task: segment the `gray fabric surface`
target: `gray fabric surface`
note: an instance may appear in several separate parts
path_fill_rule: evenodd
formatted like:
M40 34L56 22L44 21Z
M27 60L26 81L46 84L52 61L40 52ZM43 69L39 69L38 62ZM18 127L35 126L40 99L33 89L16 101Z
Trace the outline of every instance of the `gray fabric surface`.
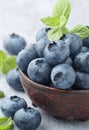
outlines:
M0 0L0 49L4 48L3 47L3 40L5 36L14 32L23 36L26 38L28 44L35 42L35 38L36 32L44 25L40 22L40 18L50 15L53 5L55 2L55 0ZM74 121L70 122L68 121L58 120L49 115L38 108L42 116L42 121L40 127L39 126L38 130L89 130L89 121L85 122ZM68 27L70 28L77 24L83 24L88 25L89 21L88 17L89 15L89 7L88 0L71 0L72 9L70 17L70 22L69 20ZM31 102L27 95L23 93L17 92L11 89L7 84L5 80L5 76L4 76L0 74L0 90L2 90L4 91L6 96L18 95L19 96L23 97L28 102L28 106L31 106ZM0 111L0 117L4 115L1 112ZM15 127L14 130L18 130L19 129ZM0 102L1 104L1 99Z

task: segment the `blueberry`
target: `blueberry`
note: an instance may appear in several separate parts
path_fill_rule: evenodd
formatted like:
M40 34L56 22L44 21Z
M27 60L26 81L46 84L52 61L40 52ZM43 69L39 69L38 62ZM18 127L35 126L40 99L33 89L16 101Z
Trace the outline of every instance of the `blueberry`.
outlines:
M38 41L36 45L36 50L37 52L39 57L44 57L44 50L47 44L49 43L47 39L42 39Z
M84 52L86 53L81 53L77 55L74 61L74 64L77 70L84 72L89 73L89 52Z
M85 89L89 89L89 74L81 72L76 72L76 79L75 84L76 88Z
M8 117L12 117L13 118L16 111L22 108L27 108L27 104L25 100L22 98L15 96L10 96L12 97L7 97L2 101L1 105L1 109L4 115Z
M76 55L79 54L80 50L81 52L82 44L83 44L82 40L78 35L74 34L67 34L66 36L65 34L64 41L65 41L68 46L69 44L70 50L70 51L72 58L75 58Z
M38 41L42 39L45 39L49 41L47 35L47 34L50 29L50 28L45 27L40 30L38 32L36 36L36 41Z
M49 65L44 58L38 58L36 59L31 61L28 66L27 73L30 79L36 82L44 84L49 82L50 78L50 74L51 70Z
M72 66L73 66L73 62L71 58L69 56L69 59L68 57L64 63L69 65Z
M25 109L23 108L19 110L15 113L14 119L16 126L22 130L34 130L38 128L41 122L41 117L40 113L36 110L32 108L29 108Z
M81 49L80 53L89 52L89 48L83 46Z
M63 41L61 40L59 40L52 43L49 43L46 47L44 51L44 57L50 65L58 65L56 64L62 63L69 57L70 53L68 45Z
M17 56L16 61L17 64L22 71L25 72L27 71L27 68L30 61L38 57L35 47L37 45L34 44L32 44L28 47L27 47L20 52L19 53Z
M83 46L88 47L89 49L89 36L83 40Z
M14 70L10 70L6 76L6 80L8 84L9 86L10 84L10 88L11 86L14 90L19 91L24 91L24 90L21 83L19 74L19 70L17 69L12 69Z
M7 51L9 54L13 55L17 55L21 50L25 48L26 44L26 42L24 38L18 35L13 33L13 34L10 35L6 37L6 39L4 41L4 47Z
M54 88L54 86L52 82L49 84L49 88L50 87Z
M70 66L66 64L62 64L55 66L52 71L51 74L51 80L55 88L66 89L68 89L74 84L75 80L75 73L74 69Z

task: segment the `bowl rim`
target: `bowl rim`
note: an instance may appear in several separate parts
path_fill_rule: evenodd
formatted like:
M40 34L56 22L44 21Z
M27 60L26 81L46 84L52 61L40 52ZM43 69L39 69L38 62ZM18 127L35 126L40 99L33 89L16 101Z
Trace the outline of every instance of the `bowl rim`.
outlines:
M89 90L65 90L57 88L52 88L52 87L40 84L33 81L28 77L27 76L24 72L21 71L23 70L19 70L20 75L24 77L26 80L32 84L35 84L33 85L37 87L34 88L37 88L41 90L43 90L47 89L49 91L57 92L60 93L58 92L63 93L89 93ZM22 79L22 78L21 77L21 79Z

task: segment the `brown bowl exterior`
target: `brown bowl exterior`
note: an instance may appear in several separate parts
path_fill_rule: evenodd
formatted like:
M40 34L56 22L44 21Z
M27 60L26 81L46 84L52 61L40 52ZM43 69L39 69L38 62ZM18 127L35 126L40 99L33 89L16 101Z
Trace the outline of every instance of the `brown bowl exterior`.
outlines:
M50 87L45 86L34 82L27 77L24 73L20 71L20 76L22 84L26 93L28 94L32 101L32 103L39 107L45 111L49 113L55 117L70 120L75 120L73 119L84 120L88 120L89 118L89 90L62 90Z

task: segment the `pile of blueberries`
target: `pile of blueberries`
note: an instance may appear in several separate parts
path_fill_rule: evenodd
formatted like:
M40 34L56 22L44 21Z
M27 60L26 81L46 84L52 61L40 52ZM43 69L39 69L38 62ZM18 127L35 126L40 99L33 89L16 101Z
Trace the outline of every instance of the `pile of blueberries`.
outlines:
M19 68L32 80L40 84L41 84L60 89L65 89L69 90L72 89L76 90L85 89L89 89L89 37L88 37L83 40L76 34L67 34L62 36L61 39L52 42L48 40L47 34L50 29L45 27L46 28L43 28L37 33L36 38L36 44L31 44L27 46L26 47L26 42L24 38L16 34L12 34L7 37L4 41L4 47L10 55L17 55L16 62L18 66L18 68L16 68L12 70L10 70L6 76L6 80L9 85L14 89L18 91L23 91L23 87L22 87L19 75ZM9 98L5 98L3 102L2 101L1 109L5 116L10 117L14 119L16 125L22 130L35 130L40 124L41 120L41 116L39 112L35 109L28 107L27 108L27 104L25 100L21 98L16 96L13 96Z
M27 104L25 100L24 99L17 96L13 96L9 97L6 97L3 101L1 105L1 109L3 113L6 117L12 117L12 118L14 121L17 127L21 129L19 130L34 130L39 127L39 126L41 122L41 116L39 112L37 112L39 111L35 109L30 107L27 107Z
M67 34L62 36L59 40L55 41L52 42L48 40L47 34L50 29L51 28L44 27L46 28L43 28L37 33L36 38L36 44L31 44L27 46L26 47L26 43L24 39L17 35L13 34L7 38L4 42L4 46L7 51L11 54L15 54L17 55L16 62L19 68L32 80L38 83L56 88L63 89L75 89L73 90L82 89L89 89L89 37L88 37L83 40L76 34ZM13 80L13 76L11 75L18 73L15 77L19 77L18 69L13 69L15 70L11 70L7 75L7 81L9 84L9 85L13 86ZM18 87L15 88L18 90L23 88L20 86L20 79L16 78L14 80L18 81L14 83L14 84L17 83L19 84ZM14 38L19 42L14 42L16 41L12 39ZM14 47L11 48L12 44ZM18 38L19 39L21 40L18 41ZM14 52L14 53L12 52L13 50ZM12 81L11 79L12 76ZM21 49L20 47L21 45Z

